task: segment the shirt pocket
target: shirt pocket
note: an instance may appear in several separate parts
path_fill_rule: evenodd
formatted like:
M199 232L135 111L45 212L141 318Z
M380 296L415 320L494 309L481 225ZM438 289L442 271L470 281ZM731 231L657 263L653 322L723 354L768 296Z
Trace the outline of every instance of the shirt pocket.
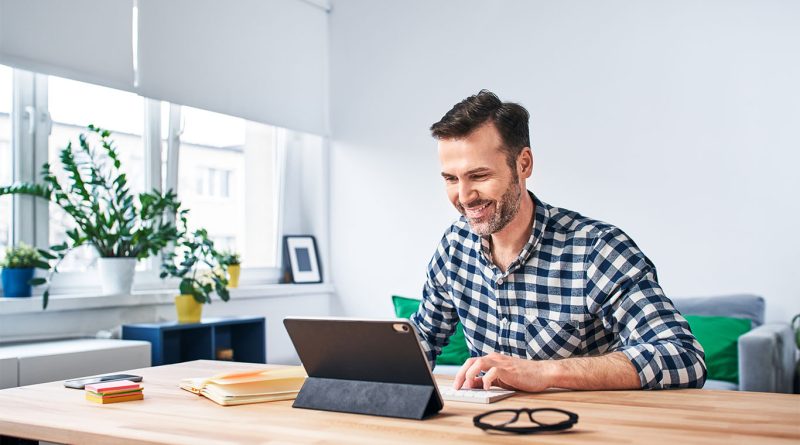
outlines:
M525 337L527 358L540 360L547 359L566 358L585 354L585 339L586 323L578 320L555 320L526 313Z

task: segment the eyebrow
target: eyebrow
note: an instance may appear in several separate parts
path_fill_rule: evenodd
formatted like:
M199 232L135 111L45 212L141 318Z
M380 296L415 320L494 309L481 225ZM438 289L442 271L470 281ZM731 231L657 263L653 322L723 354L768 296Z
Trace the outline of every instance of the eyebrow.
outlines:
M468 171L465 173L465 177L467 175L471 175L491 172L491 169L487 167L480 167ZM441 176L445 178L451 177L455 177L456 175L444 172L441 172Z

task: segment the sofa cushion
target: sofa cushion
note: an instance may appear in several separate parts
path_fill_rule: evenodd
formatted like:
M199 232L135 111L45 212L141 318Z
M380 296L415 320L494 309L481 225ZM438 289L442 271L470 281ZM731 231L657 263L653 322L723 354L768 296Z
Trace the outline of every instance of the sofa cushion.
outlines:
M461 365L470 356L461 324L457 323L456 328L447 345L442 349L441 353L436 360L436 364L445 365ZM420 304L420 300L397 296L393 296L392 300L394 307L396 316L400 318L409 318L416 313Z
M753 328L760 326L764 323L765 302L763 298L756 295L743 294L741 295L736 295L701 297L692 297L676 298L672 299L675 306L683 315L695 315L725 317L744 318L751 320Z
M739 337L750 330L751 320L743 318L685 315L686 319L690 326L692 332L705 351L705 361L708 372L708 379L725 381L738 384L738 341Z

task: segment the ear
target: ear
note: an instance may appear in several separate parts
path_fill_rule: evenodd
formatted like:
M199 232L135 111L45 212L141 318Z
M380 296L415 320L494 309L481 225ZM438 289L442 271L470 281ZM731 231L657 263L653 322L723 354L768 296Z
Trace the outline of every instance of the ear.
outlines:
M525 179L529 178L531 176L533 168L533 163L534 163L532 151L529 147L525 147L518 156L517 161L517 172L519 177Z

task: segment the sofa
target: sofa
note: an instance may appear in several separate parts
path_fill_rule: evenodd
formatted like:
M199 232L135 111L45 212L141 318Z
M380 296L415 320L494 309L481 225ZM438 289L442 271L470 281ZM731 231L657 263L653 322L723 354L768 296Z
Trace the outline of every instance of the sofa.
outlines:
M750 320L752 329L738 338L738 363L739 381L738 385L727 381L707 380L704 389L717 389L768 392L792 393L797 363L794 336L789 323L764 323L765 303L762 297L754 295L737 295L706 297L674 298L673 303L683 315L692 315L743 318ZM437 374L450 375L456 374L460 367L453 365L439 365L432 371Z
M782 323L764 323L765 303L763 298L757 295L744 294L724 296L683 298L674 298L673 303L683 315L695 315L743 318L751 320L752 330L738 338L738 358L739 384L712 380L707 380L704 389L722 389L765 392L792 393L793 389L797 359L795 342L792 329L788 322Z

